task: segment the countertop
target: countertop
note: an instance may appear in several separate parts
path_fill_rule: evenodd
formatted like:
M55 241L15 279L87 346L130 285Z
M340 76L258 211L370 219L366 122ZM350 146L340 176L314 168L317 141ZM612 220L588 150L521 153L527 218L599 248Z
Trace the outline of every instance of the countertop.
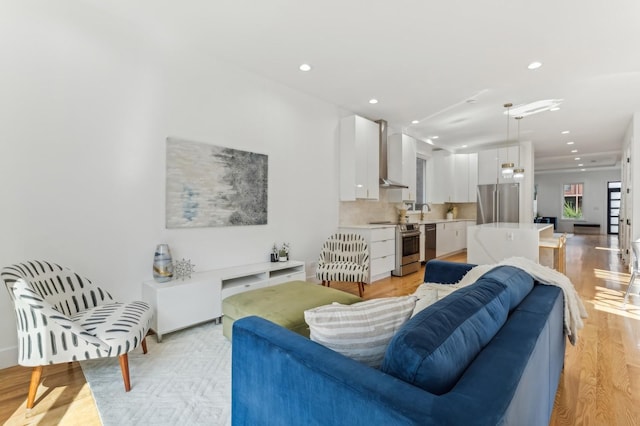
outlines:
M553 226L553 224L541 223L513 223L500 222L496 223L489 223L485 224L475 225L476 228L487 229L495 229L518 230L534 230L539 231Z
M455 218L457 219L433 219L418 221L415 223L424 224L435 224L439 223L456 222L464 221L467 222L474 222L475 224L476 220L474 219Z
M392 227L395 228L397 224L395 223L390 223L386 224L374 224L346 225L340 225L339 228L343 228L362 229L375 229Z
M462 221L475 223L475 219L469 219L460 218L456 219L432 219L420 221L410 221L406 223L416 223L421 225L426 224L432 224L452 222L458 222ZM373 229L389 227L394 227L398 224L394 223L390 223L386 224L365 224L343 225L338 226L341 228L368 229Z

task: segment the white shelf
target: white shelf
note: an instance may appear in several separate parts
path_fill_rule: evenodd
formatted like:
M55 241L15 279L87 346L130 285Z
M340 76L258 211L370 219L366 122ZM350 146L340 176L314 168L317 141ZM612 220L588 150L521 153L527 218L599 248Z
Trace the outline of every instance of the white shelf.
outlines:
M291 261L283 262L267 262L193 273L189 279L181 280L175 280L165 283L159 283L152 280L143 281L142 298L154 308L155 313L151 328L156 332L157 337L160 342L163 334L185 328L202 322L219 319L222 315L222 300L232 295L251 290L295 280L305 280L305 263L301 261Z

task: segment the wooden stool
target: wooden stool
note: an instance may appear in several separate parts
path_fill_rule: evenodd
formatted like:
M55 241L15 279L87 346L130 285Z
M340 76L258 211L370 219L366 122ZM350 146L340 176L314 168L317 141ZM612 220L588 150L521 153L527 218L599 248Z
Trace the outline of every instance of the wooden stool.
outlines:
M556 238L546 238L540 239L539 244L540 249L553 249L553 266L558 272L565 273L566 271L565 246L566 246L566 233L563 233L560 237Z

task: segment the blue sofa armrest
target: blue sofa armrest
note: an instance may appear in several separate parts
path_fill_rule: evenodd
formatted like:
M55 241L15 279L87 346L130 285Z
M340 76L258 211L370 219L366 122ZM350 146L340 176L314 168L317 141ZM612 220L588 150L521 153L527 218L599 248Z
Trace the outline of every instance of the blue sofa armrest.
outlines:
M476 265L464 263L458 263L434 259L427 262L424 275L424 282L451 284L458 282L466 273Z
M368 426L374 424L412 425L425 424L438 424L438 420L433 418L430 413L438 403L438 397L384 373L346 357L264 319L254 316L237 320L233 327L232 364L232 421L234 426L263 424L276 425L291 425L295 424L314 425L346 424Z

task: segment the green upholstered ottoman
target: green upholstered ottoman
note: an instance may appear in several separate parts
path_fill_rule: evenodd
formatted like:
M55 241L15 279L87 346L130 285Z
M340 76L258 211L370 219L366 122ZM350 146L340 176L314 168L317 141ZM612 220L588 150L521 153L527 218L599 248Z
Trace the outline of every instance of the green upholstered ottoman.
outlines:
M360 297L335 289L303 281L293 281L285 283L240 293L224 299L222 303L223 321L223 334L231 341L233 321L244 317L255 315L269 320L306 337L309 337L309 329L304 319L304 310L336 302L343 304L352 304L363 300Z

